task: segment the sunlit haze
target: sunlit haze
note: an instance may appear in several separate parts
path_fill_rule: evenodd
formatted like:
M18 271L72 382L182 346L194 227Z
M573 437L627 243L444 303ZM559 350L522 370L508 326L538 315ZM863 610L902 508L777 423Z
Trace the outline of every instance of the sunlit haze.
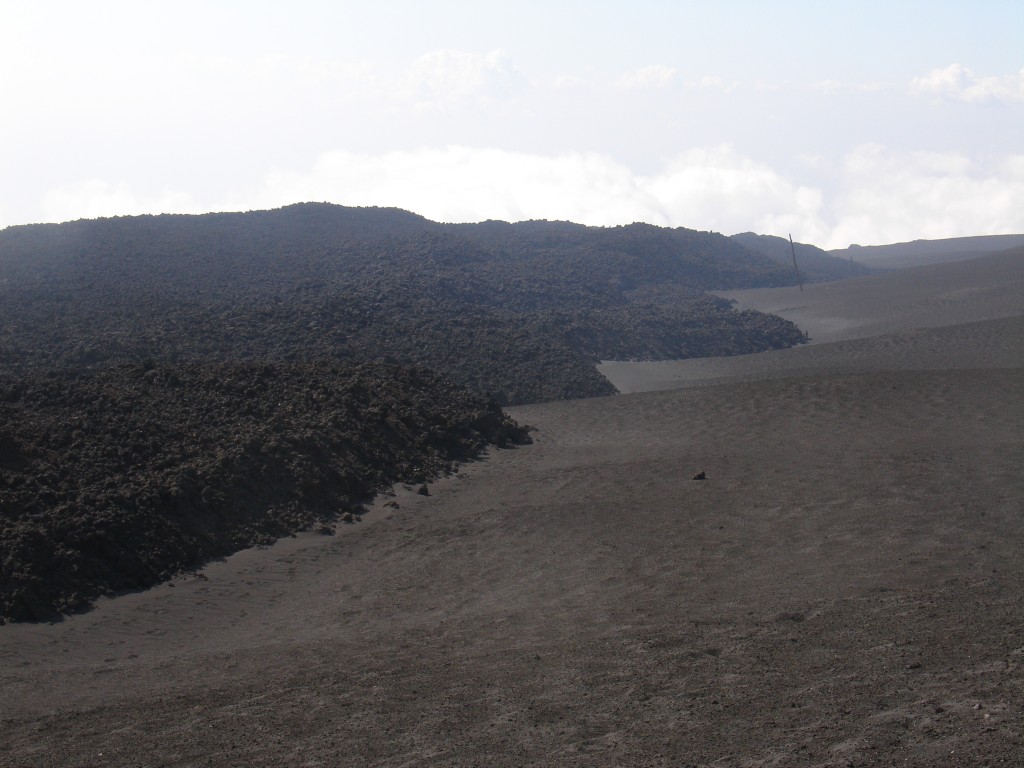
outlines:
M142 213L193 213L271 208L303 201L401 207L439 221L558 219L605 226L639 221L731 233L747 231L786 236L830 248L930 238L1024 232L1024 2L960 2L574 2L194 2L3 2L0 6L0 226Z

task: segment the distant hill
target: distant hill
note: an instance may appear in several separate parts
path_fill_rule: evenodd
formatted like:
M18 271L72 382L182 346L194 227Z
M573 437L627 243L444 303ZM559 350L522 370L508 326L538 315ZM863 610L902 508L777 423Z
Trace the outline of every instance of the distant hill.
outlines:
M875 246L852 245L845 249L831 250L830 255L842 258L852 258L874 268L901 268L964 260L1024 245L1024 234L1016 235L998 235L954 238L935 240L917 240L909 242Z
M790 241L780 237L756 234L748 232L731 236L733 240L750 250L767 256L791 269L793 261L793 250L795 250L798 267L803 280L808 283L833 281L870 274L875 271L851 258L840 258L812 245L797 243L791 248Z
M742 353L797 344L804 338L795 326L772 316L738 312L705 290L793 284L792 270L719 234L642 225L601 228L558 222L439 224L402 210L303 204L270 211L182 216L138 216L7 228L0 233L0 370L15 374L32 370L132 362L224 361L375 360L429 367L504 404L608 394L614 391L593 366L600 359L648 359Z

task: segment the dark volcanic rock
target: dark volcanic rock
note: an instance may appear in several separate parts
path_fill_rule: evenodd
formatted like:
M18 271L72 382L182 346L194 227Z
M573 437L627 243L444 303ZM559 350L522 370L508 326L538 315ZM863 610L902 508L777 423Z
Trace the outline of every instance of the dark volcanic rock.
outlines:
M0 371L18 372L131 361L350 359L426 366L505 404L612 394L615 390L593 367L601 359L659 359L736 354L800 344L806 337L790 322L753 312L740 313L703 291L792 283L792 269L716 233L641 225L603 228L556 222L441 225L403 211L306 204L274 211L196 216L145 216L7 228L0 235Z
M499 405L610 394L615 390L593 365L601 359L659 359L744 353L799 344L806 338L792 323L756 312L739 312L704 290L791 283L791 270L718 234L641 225L598 229L558 221L445 226L404 211L306 204L274 211L196 216L144 216L7 228L0 237L0 618L38 619L81 608L101 594L144 587L209 559L349 514L367 496L398 481L419 485L493 445L506 446L528 438L500 412Z
M456 464L482 454L488 444L506 446L530 441L526 434L494 404L422 369L332 363L155 365L148 363L87 372L66 371L16 378L0 377L0 618L35 621L82 608L98 595L145 587L213 558L345 515L375 493L397 482L422 482L451 471Z

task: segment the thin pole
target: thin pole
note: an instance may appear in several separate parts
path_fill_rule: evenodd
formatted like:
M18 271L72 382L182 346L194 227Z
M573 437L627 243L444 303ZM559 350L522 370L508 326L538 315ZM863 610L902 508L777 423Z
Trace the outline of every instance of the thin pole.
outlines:
M799 287L801 292L803 291L802 284L802 277L799 270L796 257L795 248L792 238L790 233L789 238L791 249L794 269L797 277Z

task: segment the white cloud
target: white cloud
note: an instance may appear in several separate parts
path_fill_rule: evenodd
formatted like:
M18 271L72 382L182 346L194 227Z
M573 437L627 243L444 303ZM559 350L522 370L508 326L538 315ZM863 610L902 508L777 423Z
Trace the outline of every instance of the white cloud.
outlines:
M889 86L883 83L877 82L845 82L832 79L827 79L810 83L808 87L810 90L819 92L827 96L845 93L870 93L886 90Z
M639 177L630 168L605 155L577 153L548 156L499 150L455 146L371 155L336 151L322 155L308 173L275 173L252 202L226 207L274 207L302 200L322 200L351 205L374 205L403 207L439 221L558 219L605 226L642 221L665 226L679 226L730 233L749 230L792 234L813 242L828 235L821 218L822 191L793 183L768 166L744 157L728 146L692 150L679 155L657 174Z
M900 242L916 239L933 239L983 234L1024 233L1024 156L1013 156L987 166L957 153L894 152L877 145L864 145L847 156L840 189L831 205L834 222L827 247L842 247L855 242L863 244Z
M565 219L593 225L617 225L635 221L732 233L746 230L792 237L831 249L854 243L875 244L922 238L1024 232L1024 156L1013 156L988 166L956 153L895 152L877 145L860 146L840 161L815 157L816 167L801 167L819 182L806 183L777 168L744 155L728 145L689 149L669 160L656 172L642 177L607 155L574 153L553 156L457 146L373 155L337 151L324 154L307 173L274 173L258 194L228 208L274 207L302 200L322 200L351 205L398 206L441 221Z
M198 83L222 82L249 87L266 89L271 82L294 88L298 86L343 87L367 91L380 87L375 71L369 62L361 60L345 60L300 56L269 55L245 57L185 52L153 65L163 68L166 75L172 78L187 77Z
M687 84L688 87L706 91L712 90L726 93L730 93L740 88L740 82L735 80L728 81L717 75L705 75L695 81Z
M202 208L188 193L170 190L166 190L154 195L140 195L126 182L113 183L98 179L91 179L83 182L57 187L46 193L43 200L44 221L55 222L73 220L81 218L95 218L152 213L202 213Z
M673 224L730 233L752 230L763 233L776 234L792 231L804 239L813 241L821 237L824 231L820 216L823 202L821 190L794 183L769 166L741 155L727 144L716 147L689 150L677 156L658 174L639 181L640 187L658 201Z
M538 218L570 220L587 224L623 223L638 220L662 222L657 203L638 188L630 169L602 155L577 153L544 156L490 149L453 146L372 155L338 151L322 154L309 173L275 173L257 196L257 207L271 207L303 200L324 200L343 204L393 206L405 208L439 221L478 221L491 218L515 221Z
M844 87L841 82L834 80L824 80L813 83L810 88L813 90L819 91L827 95L841 91Z
M1007 103L1024 101L1024 69L1016 73L999 76L977 76L968 68L955 63L947 67L933 70L923 77L913 78L910 89L914 93L970 103L1001 102Z
M587 79L578 75L568 74L560 74L551 79L551 87L557 90L582 88L587 86L591 83Z
M407 79L411 91L422 103L447 104L474 98L484 98L504 100L513 96L522 84L523 78L508 54L501 50L495 50L483 55L457 50L445 49L428 53L418 58L410 68Z
M677 154L655 172L641 176L624 164L602 153L537 154L460 146L372 154L335 151L324 153L306 171L282 170L269 174L258 189L241 189L219 200L200 200L176 190L140 191L127 183L95 179L50 190L43 200L44 221L132 214L271 208L302 201L325 201L347 205L396 206L441 221L559 219L604 226L641 222L731 233L748 231L785 236L827 248L973 235L1024 233L1024 155L1012 155L987 164L958 153L898 152L873 144L860 146L842 158L804 158L800 173L819 180L802 183L792 174L742 154L730 145L695 148Z
M623 90L661 90L669 87L675 83L678 78L678 71L674 68L664 65L656 64L625 72L616 79L614 84L616 88Z

